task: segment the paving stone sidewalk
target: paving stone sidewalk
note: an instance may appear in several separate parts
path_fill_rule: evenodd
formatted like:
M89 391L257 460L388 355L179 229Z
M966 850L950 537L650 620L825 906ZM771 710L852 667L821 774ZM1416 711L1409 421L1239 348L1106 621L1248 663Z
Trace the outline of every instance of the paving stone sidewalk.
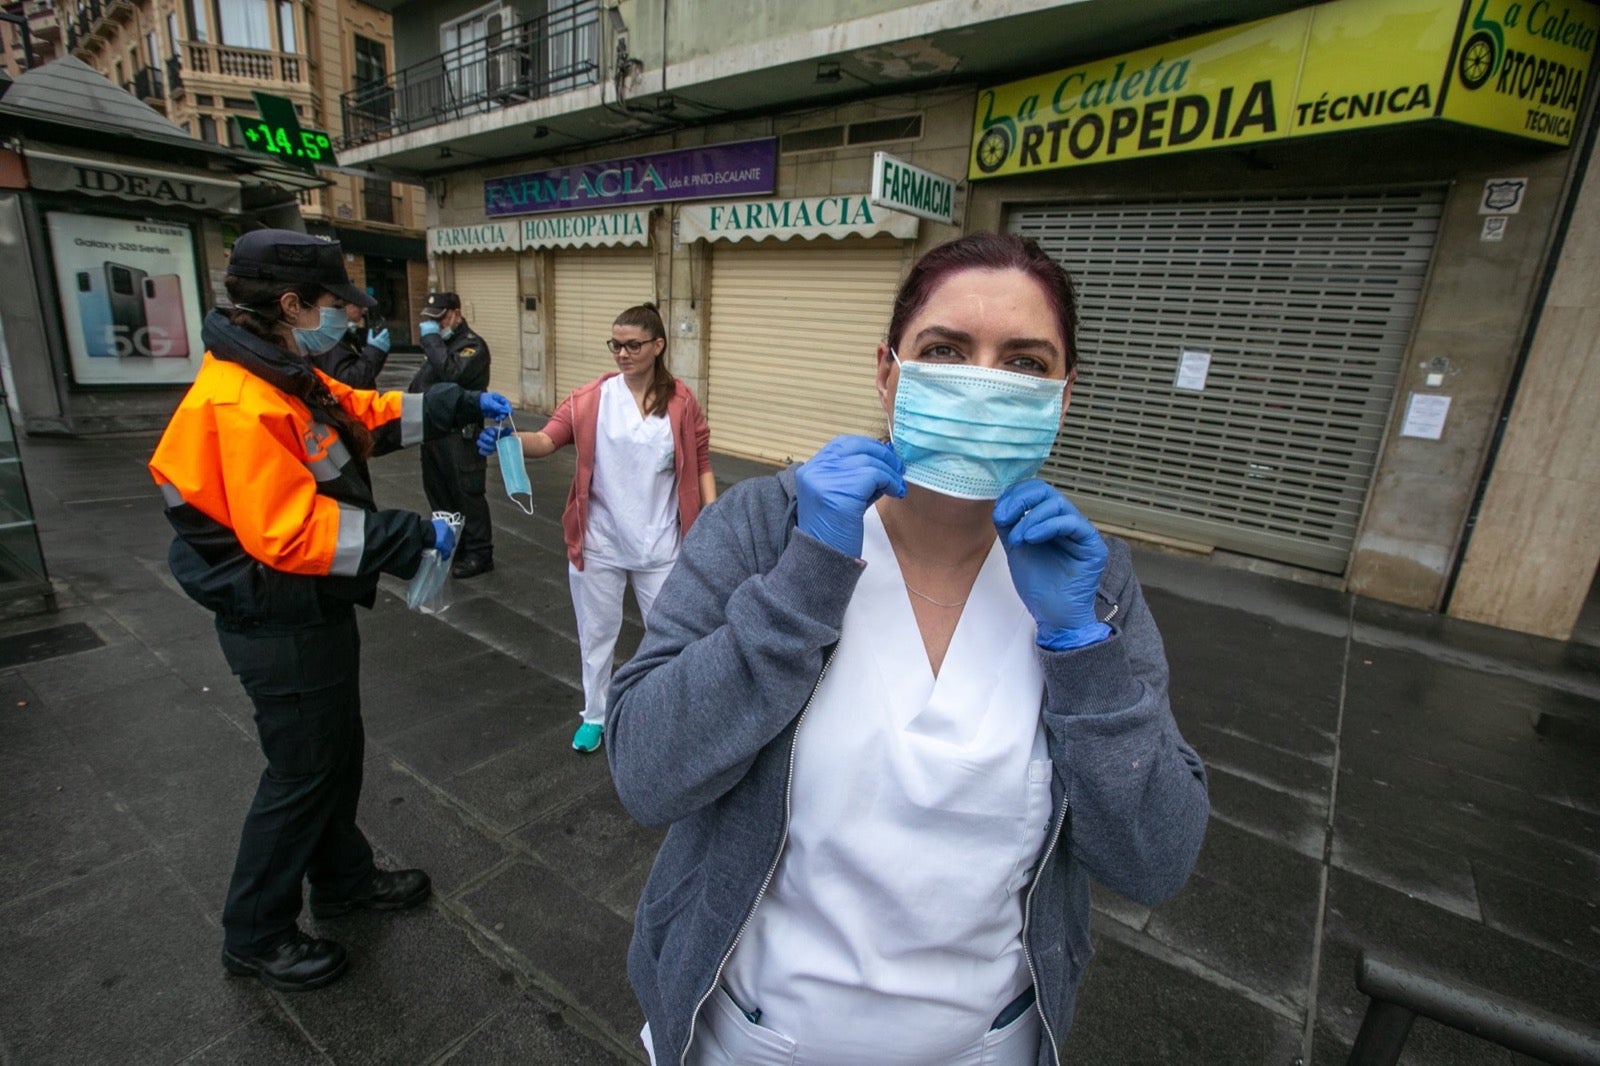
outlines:
M454 606L438 618L407 612L392 578L362 622L367 762L361 821L384 862L427 867L438 895L419 911L322 923L351 949L350 974L321 992L285 996L221 973L219 915L241 818L262 765L247 700L221 660L209 617L179 593L164 565L170 532L144 467L154 435L87 440L29 439L23 456L61 609L0 619L0 1063L471 1063L602 1064L644 1061L636 1036L642 1020L622 970L633 910L659 836L630 822L615 799L602 757L579 757L567 745L580 707L579 665L558 520L572 471L570 451L530 464L536 513L528 518L505 500L491 466L497 570L453 587ZM1362 946L1427 963L1590 1025L1600 1025L1600 666L1594 651L1467 625L1204 561L1141 550L1137 562L1169 649L1178 722L1209 764L1215 816L1193 881L1174 902L1154 912L1096 893L1097 949L1065 1055L1069 1063L1343 1063L1365 1007L1352 978ZM1418 1022L1404 1062L1470 1065L1526 1061L1431 1023ZM372 464L381 505L424 509L417 455L401 453ZM724 484L765 469L717 456ZM640 637L632 605L621 651Z

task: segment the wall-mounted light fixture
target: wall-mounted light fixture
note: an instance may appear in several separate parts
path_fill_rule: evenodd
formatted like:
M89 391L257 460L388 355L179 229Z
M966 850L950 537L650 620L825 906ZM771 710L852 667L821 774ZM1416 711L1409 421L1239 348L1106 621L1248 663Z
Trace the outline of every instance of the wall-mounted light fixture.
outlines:
M820 84L829 84L839 82L843 75L838 61L823 61L818 63L815 77L815 81Z
M612 4L605 9L609 27L614 35L627 34L627 28L618 5Z

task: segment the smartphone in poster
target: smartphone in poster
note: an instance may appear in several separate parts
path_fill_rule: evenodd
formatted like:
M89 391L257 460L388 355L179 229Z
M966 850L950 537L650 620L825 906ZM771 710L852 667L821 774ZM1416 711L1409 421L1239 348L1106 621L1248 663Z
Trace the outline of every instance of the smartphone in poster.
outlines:
M184 224L46 212L74 381L83 384L181 384L193 381L203 352L199 331L201 316L192 231Z

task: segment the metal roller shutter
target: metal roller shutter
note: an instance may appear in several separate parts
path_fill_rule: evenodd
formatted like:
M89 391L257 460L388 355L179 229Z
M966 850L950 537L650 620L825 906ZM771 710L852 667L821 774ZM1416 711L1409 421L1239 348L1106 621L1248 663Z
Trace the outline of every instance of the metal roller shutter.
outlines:
M1332 196L1055 206L1014 210L1007 228L1034 238L1072 273L1079 290L1081 364L1070 413L1045 472L1099 520L1334 573L1343 573L1367 495L1439 223L1444 190L1427 188ZM1185 349L1210 352L1212 364L1202 393L1174 388L1179 353Z
M617 368L604 343L610 338L613 321L624 309L654 300L653 259L648 249L622 248L559 252L555 254L553 296L555 402L560 403L573 389Z
M515 402L521 403L520 361L520 304L518 282L517 259L515 255L456 256L454 263L455 290L462 301L462 310L468 324L488 343L491 355L490 388L503 394Z
M777 462L808 458L819 446L839 433L881 434L887 420L876 395L873 372L875 348L884 335L906 253L900 240L852 240L717 246L713 263L709 325L707 411L713 450Z

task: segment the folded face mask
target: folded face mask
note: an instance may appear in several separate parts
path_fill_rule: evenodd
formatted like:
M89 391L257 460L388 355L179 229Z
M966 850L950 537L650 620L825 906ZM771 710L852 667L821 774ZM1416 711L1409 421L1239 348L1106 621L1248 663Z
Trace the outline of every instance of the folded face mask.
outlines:
M892 419L892 446L905 464L905 480L944 495L967 499L995 499L1009 486L1036 474L1050 453L1060 425L1066 381L1059 379L1044 379L995 368L902 361L890 351L901 367Z
M511 432L499 438L496 443L497 458L507 497L527 514L533 515L531 485L520 440L515 434L514 422L508 419L508 427ZM518 496L527 497L525 504Z

